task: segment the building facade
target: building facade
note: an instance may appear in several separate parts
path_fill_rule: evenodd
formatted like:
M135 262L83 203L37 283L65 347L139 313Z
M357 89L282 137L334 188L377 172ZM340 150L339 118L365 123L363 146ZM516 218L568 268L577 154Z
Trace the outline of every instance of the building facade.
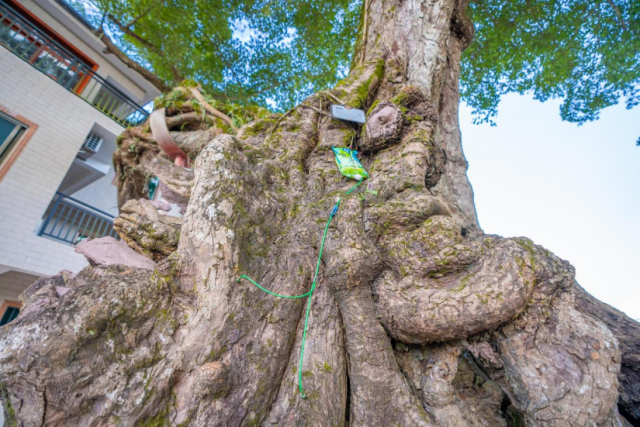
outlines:
M62 269L78 271L86 265L85 259L74 252L74 244L85 238L113 235L112 221L117 212L115 177L110 158L116 147L116 138L127 126L139 124L149 115L143 107L158 95L159 91L141 76L112 55L104 53L104 45L94 34L91 28L61 0L0 0L0 219L0 323L10 321L19 311L18 295L40 276L53 274Z

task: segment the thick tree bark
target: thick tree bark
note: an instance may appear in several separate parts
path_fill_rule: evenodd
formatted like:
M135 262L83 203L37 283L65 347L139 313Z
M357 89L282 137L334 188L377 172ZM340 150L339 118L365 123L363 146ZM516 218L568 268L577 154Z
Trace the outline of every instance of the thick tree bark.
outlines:
M620 344L621 360L621 371L619 375L620 384L619 389L619 407L622 414L635 425L640 425L640 323L630 318L618 310L599 301L589 294L577 284L575 292L576 296L576 308L584 314L602 321L608 327L618 340Z
M355 53L362 63L331 91L312 96L285 116L249 123L234 136L201 129L215 122L191 122L173 137L182 150L195 160L193 172L180 169L167 160L144 127L126 130L115 155L123 213L117 222L123 238L133 248L158 262L154 271L130 264L90 267L74 277L68 274L41 279L25 293L25 309L19 318L0 332L0 379L6 417L23 425L436 425L440 426L529 425L625 425L617 407L621 354L634 370L638 362L625 350L634 329L610 330L598 309L578 311L573 267L527 239L484 235L478 225L461 146L457 115L460 54L474 33L464 14L465 3L452 0L366 1L367 21ZM325 222L339 195L343 196L324 248L317 290L313 295L302 372L306 400L299 396L297 378L306 300L277 299L236 278L245 273L278 294L299 295L309 290ZM162 219L151 203L141 201L145 174L152 173L190 202L181 223ZM330 146L356 145L372 177L347 197L343 195L354 183L338 174ZM369 111L363 132L329 117L329 105L337 99ZM633 393L620 378L625 414L634 414Z

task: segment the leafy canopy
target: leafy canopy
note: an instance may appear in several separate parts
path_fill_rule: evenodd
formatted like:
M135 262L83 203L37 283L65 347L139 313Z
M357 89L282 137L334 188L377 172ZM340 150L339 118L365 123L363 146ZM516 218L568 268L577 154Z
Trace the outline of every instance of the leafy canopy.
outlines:
M65 0L96 28L100 28L125 52L170 85L177 85L184 79L192 79L199 82L206 91L222 101L267 106L267 99L273 100L272 107L282 109L296 104L309 94L335 83L340 76L346 74L355 33L360 17L360 5L351 0L134 0Z
M170 84L178 84L183 77L195 80L218 99L243 104L254 104L279 109L290 108L310 94L333 84L347 72L362 11L362 0L353 0L68 0L97 27L102 23L106 33L126 52ZM623 99L629 109L640 102L640 0L472 0L468 12L476 28L475 40L463 55L461 67L461 96L475 110L477 122L493 121L501 96L510 92L533 93L536 99L563 98L560 114L566 120L581 123L598 118L598 111Z
M490 121L496 114L500 96L510 92L524 93L530 92L541 102L555 97L564 99L559 112L564 120L580 123L597 119L599 111L624 99L628 109L640 102L640 0L473 0L467 13L475 24L476 32L474 42L465 52L461 66L461 97L475 110L477 122Z

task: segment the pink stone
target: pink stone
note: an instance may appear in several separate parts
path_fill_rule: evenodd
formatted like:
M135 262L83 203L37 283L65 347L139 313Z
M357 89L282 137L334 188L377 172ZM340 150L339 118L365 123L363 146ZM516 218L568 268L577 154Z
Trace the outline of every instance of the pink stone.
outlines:
M55 289L58 296L58 297L62 297L65 294L71 289L67 287L62 287L56 286Z
M169 203L159 200L154 200L149 202L158 210L167 211L167 212L171 210L171 206Z
M124 265L130 267L153 270L156 266L154 261L142 255L130 248L127 244L112 237L103 237L97 239L87 240L83 241L76 245L75 251L85 256L91 265L95 266Z

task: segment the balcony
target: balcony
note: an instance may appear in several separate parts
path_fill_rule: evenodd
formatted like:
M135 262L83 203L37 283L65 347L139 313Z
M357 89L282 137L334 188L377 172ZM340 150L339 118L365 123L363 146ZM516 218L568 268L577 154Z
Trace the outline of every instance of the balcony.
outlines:
M95 208L81 201L58 192L52 203L44 216L44 220L38 232L39 236L47 237L62 242L74 245L87 238L98 238L108 236L119 238L118 234L113 227L113 221L114 217L108 213Z
M49 77L64 88L73 93L124 127L139 125L148 117L148 112L117 88L94 72L87 63L58 43L38 28L26 17L4 3L0 3L0 44L36 69Z

